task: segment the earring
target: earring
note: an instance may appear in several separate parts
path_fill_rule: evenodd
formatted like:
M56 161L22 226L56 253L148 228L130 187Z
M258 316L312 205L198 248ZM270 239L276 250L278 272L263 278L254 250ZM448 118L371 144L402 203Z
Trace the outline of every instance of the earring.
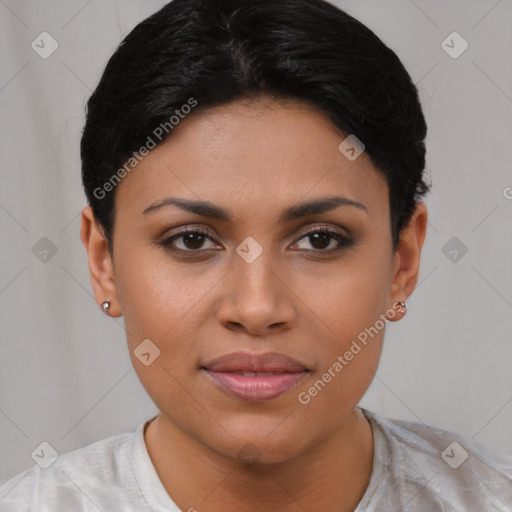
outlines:
M108 315L108 311L110 307L111 303L110 301L104 301L101 305L106 315L107 313Z
M387 322L391 321L395 316L397 312L399 313L403 313L404 316L407 312L407 306L406 302L400 301L396 301L393 306L393 308L389 310L385 317ZM395 309L394 305L398 305L400 308L399 312Z
M402 311L405 315L407 312L407 306L406 302L398 301L394 303L397 304L401 307Z

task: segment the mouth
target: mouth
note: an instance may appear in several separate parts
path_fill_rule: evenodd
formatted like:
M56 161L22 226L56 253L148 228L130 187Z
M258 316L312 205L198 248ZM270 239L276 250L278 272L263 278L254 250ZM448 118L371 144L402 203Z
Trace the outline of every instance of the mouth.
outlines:
M200 367L221 389L233 396L249 402L260 402L273 399L296 387L310 372L308 368L298 361L281 353L271 352L260 354L253 354L246 352L234 352L220 357Z

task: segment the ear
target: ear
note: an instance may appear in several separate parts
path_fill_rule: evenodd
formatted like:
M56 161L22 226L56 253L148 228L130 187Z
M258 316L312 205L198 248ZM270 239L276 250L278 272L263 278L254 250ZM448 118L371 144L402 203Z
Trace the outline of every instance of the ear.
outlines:
M397 301L406 301L406 298L411 295L415 288L417 282L419 271L421 252L426 233L428 214L425 204L420 201L417 205L409 223L402 231L400 235L400 241L397 248L393 264L393 274L390 298L391 303L389 308ZM401 318L401 316L395 316L395 321Z
M117 293L113 265L109 251L107 241L102 228L97 221L90 206L86 206L82 211L80 237L88 255L88 262L91 281L96 301L101 305L104 301L109 300L111 304L108 314L115 317L122 315L117 298Z

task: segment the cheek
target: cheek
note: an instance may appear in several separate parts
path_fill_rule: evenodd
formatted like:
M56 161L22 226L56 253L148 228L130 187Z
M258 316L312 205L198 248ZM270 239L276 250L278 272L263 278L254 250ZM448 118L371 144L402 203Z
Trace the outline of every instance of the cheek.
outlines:
M342 424L361 400L368 389L375 374L380 356L381 346L379 339L375 339L365 347L360 344L360 351L352 356L351 361L347 360L345 351L340 354L341 360L334 358L324 367L314 374L306 386L300 389L297 394L297 406L300 417L301 428L315 432L316 436L326 436Z
M385 314L389 292L389 276L387 272L387 262L363 251L359 251L357 257L346 258L343 263L336 266L331 273L311 277L306 275L300 282L299 295L313 314L306 314L301 322L301 329L310 333L311 339L315 339L315 350L318 363L309 385L300 389L305 392L302 403L311 410L328 408L334 406L343 408L355 406L363 396L370 384L378 367L386 325Z
M157 344L169 341L176 329L189 322L194 316L194 309L204 295L213 279L205 273L201 273L185 263L176 263L165 255L165 251L152 248L138 253L134 252L119 263L120 272L116 279L118 294L129 338L133 342L147 338L153 339Z
M321 338L332 340L328 345L339 352L365 329L372 327L385 311L387 307L390 288L389 263L384 259L364 248L360 248L334 264L328 269L317 266L317 269L297 272L298 278L294 280L294 291L299 299L298 304L304 303L301 328L307 328L306 322L314 322Z
M196 363L199 357L199 341L202 325L207 319L204 304L208 299L205 295L208 289L213 287L219 278L210 271L200 271L191 264L173 262L162 250L164 256L154 249L144 251L133 251L118 264L119 271L116 275L118 297L122 308L130 356L136 373L149 395L156 400L172 399L173 403L183 395L183 390L178 383L184 383L185 377L196 370ZM151 354L140 359L141 354ZM148 366L143 363L151 361Z
M347 280L343 286L334 286L324 291L323 300L324 306L320 314L321 322L315 321L317 328L311 329L316 345L315 349L318 363L308 382L298 390L297 400L311 416L322 417L325 421L323 427L326 431L339 425L353 408L358 404L370 385L377 370L381 354L386 325L384 313L386 286L376 287L376 280L363 275L360 279Z

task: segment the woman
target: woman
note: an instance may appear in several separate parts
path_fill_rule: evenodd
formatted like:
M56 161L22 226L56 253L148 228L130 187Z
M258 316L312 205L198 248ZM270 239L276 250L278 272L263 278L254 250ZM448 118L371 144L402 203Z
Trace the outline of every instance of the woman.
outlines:
M422 198L431 188L424 180L426 125L415 86L397 56L365 26L325 0L174 0L138 25L117 48L88 104L81 148L83 182L89 205L82 212L81 238L87 251L95 298L108 316L124 318L130 355L137 374L160 413L135 429L60 456L48 467L35 466L7 482L0 491L0 510L142 511L399 511L512 510L512 459L455 434L421 424L382 418L358 406L378 367L386 324L404 318L407 299L415 289L428 216Z

